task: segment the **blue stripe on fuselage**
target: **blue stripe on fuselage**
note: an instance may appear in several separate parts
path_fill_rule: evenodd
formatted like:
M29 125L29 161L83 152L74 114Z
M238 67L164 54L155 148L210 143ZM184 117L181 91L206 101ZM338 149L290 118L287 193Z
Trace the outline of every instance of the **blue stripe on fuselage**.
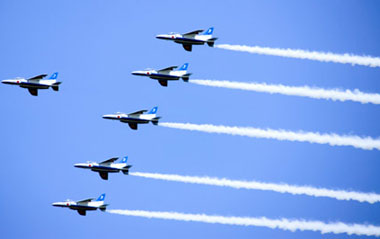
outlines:
M205 42L206 41L193 39L187 38L176 38L174 41L178 43L179 43L183 44L181 43L196 44L204 44Z
M30 87L42 89L46 89L49 88L49 85L35 83L25 82L26 83L21 83L20 84L19 83L20 87L26 88Z
M177 80L180 78L177 76L168 75L160 74L151 74L149 77L153 79L158 79L173 80Z
M70 205L69 208L75 210L81 209L90 210L95 210L98 208L96 207L81 205Z
M102 166L92 166L91 169L92 171L96 171L111 172L118 172L121 170L112 167Z
M149 120L142 119L136 118L126 117L124 117L119 120L126 123L130 122L131 123L149 123Z

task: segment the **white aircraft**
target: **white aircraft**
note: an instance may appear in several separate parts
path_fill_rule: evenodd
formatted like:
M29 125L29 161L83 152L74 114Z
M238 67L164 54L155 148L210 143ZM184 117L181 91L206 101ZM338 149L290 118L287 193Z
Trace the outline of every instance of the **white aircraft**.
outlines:
M56 71L49 79L45 80L43 80L47 75L48 74L43 74L27 79L18 77L18 78L6 80L1 81L5 84L18 85L23 88L27 88L31 95L36 96L38 95L38 89L47 89L50 87L55 91L59 91L59 85L62 83L57 81L57 78L58 74Z
M213 47L215 42L218 39L212 37L213 32L214 28L212 27L206 31L202 30L198 30L183 34L176 33L164 34L157 35L156 38L166 40L170 40L183 45L183 48L187 51L192 51L192 45L203 45L206 43L211 47Z
M94 200L94 198L91 198L78 201L67 200L64 202L56 202L52 204L53 206L58 207L65 207L69 208L73 210L77 210L77 211L80 215L84 216L86 215L86 211L91 210L95 210L100 209L101 211L105 211L107 206L110 204L104 204L105 194L101 194L98 199Z
M108 180L108 173L117 173L121 171L126 175L128 175L129 171L129 169L133 166L131 165L127 165L127 161L128 157L124 157L121 161L120 163L114 163L118 158L119 157L115 157L99 163L94 162L80 163L75 164L74 166L78 168L91 169L91 171L98 172L101 178L105 180Z
M119 121L124 123L128 123L129 127L134 130L137 130L138 126L138 124L146 124L150 122L151 122L155 125L157 125L159 120L162 117L157 117L156 115L158 107L153 107L148 113L144 114L148 110L142 110L127 114L119 112L115 114L102 115L104 119L119 120Z
M189 79L189 75L190 77L191 73L187 73L188 63L184 63L179 69L178 66L173 66L169 67L159 70L154 70L134 71L131 73L134 75L151 77L149 78L153 79L158 80L159 84L166 87L168 85L168 81L171 80L179 80L181 77L186 83Z

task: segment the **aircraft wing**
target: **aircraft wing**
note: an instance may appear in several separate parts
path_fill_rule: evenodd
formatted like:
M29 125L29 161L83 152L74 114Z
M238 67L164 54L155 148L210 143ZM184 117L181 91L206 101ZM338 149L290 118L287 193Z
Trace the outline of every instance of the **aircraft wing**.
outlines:
M46 74L42 74L28 79L26 80L38 80L42 79L48 75Z
M147 112L147 110L141 110L139 111L134 112L132 113L127 114L129 115L139 115L145 113L143 112Z
M112 163L118 159L118 157L114 157L114 158L109 159L99 163L100 164L108 164Z
M197 30L183 34L183 37L191 37L200 33L204 31L205 30Z
M85 203L90 202L94 200L94 198L90 198L82 200L75 202L79 204L81 203Z
M163 69L158 70L158 72L170 71L173 70L179 66L171 66Z

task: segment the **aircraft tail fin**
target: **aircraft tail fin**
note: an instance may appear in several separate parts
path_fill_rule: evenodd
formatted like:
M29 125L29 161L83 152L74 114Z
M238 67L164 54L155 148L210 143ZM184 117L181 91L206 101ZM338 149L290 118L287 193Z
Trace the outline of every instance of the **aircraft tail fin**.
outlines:
M121 161L121 163L127 163L128 157L129 156L127 156L123 157L123 159Z
M56 80L58 76L58 72L54 72L56 73L53 73L49 79L54 80Z
M129 174L129 170L132 166L133 165L128 165L124 167L120 170L124 173L122 174L128 175Z
M211 26L210 28L202 33L204 35L212 35L214 30L213 26L212 28Z
M218 38L212 38L208 40L207 41L208 46L213 47L215 42Z
M104 201L105 197L105 193L101 194L96 200L97 201Z
M188 73L182 76L183 81L188 82L189 78L191 74L192 73Z
M152 108L147 114L156 114L158 109L158 107L156 106Z
M157 125L158 125L159 121L159 119L162 117L156 117L151 120L152 124Z
M187 71L189 63L184 63L180 68L176 69L176 71Z

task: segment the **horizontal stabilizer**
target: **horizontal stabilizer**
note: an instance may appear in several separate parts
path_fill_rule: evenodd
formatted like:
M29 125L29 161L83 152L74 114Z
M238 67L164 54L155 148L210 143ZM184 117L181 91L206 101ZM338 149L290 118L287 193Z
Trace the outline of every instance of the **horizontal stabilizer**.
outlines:
M188 82L189 78L191 74L192 73L188 73L182 76L183 81Z
M59 86L57 85L53 85L52 88L54 91L59 91Z
M156 117L151 120L151 122L155 125L157 125L159 121L159 119L162 117Z
M215 42L218 38L212 38L208 40L207 41L208 46L213 47Z
M121 169L121 171L124 173L122 174L128 175L129 173L129 169L133 166L131 165L127 165L127 166Z
M110 204L105 204L101 206L98 208L102 211L106 211L106 207Z

